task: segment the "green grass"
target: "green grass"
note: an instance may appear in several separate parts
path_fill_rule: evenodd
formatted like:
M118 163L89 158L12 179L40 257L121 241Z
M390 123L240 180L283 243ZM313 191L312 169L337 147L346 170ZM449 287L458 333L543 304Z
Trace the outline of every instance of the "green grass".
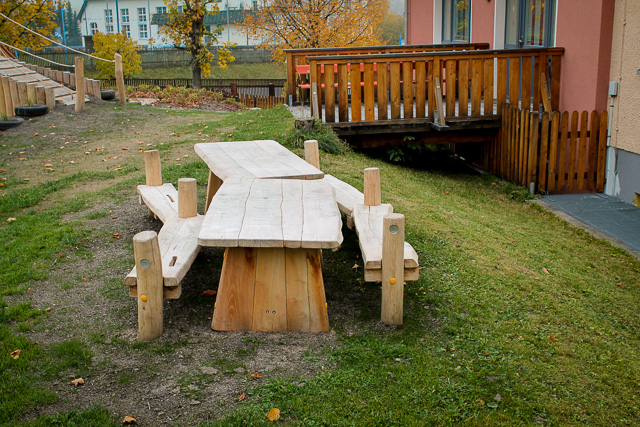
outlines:
M212 64L210 78L233 79L286 79L286 73L283 63L254 63L238 64L230 63L227 69L223 70ZM180 66L176 67L152 68L144 68L141 73L132 77L137 78L192 78L192 73L191 68L187 66ZM86 70L85 73L89 78L93 78L97 75L97 71L91 70Z

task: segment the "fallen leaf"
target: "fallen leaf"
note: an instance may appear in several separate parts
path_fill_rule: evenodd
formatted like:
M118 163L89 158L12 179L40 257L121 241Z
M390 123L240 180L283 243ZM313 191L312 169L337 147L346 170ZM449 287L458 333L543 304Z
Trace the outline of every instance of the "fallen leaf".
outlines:
M78 387L85 384L85 382L82 378L78 378L71 381L70 382L73 386Z
M510 237L509 240L515 242L515 239Z
M7 219L7 222L11 222L16 221L16 218L12 217L11 217Z
M489 408L494 409L498 407L498 403L496 402L490 402L485 405Z
M37 132L33 134L33 136L37 136L40 134Z
M10 356L14 359L18 359L21 351L20 349L17 349L10 353Z
M202 294L202 296L213 296L217 294L217 291L215 290L205 290Z
M477 402L479 406L483 406L485 405L485 401L481 399L479 400L477 401L479 402Z
M51 307L46 307L44 311L46 312L50 312L51 311Z
M64 258L65 256L66 255L61 252L60 251L58 255L60 258Z
M543 272L546 274L550 274L549 270L547 268L543 268Z
M243 401L245 398L246 397L244 391L238 398L237 400L239 401Z
M357 263L352 266L352 270L356 270L356 272L359 267L360 269L360 267Z
M112 237L118 239L120 239L121 235L122 234L116 233L112 233Z
M129 415L125 416L122 422L124 424L137 424L137 422L135 418L132 416Z
M129 150L129 148L127 147L123 147L120 149L125 150Z
M87 282L87 278L83 277L82 280L83 282Z
M250 376L254 378L258 379L262 378L261 374L257 372L253 372L255 373L251 373Z
M43 166L46 167L51 167L54 166L50 163L47 163Z
M450 195L448 194L450 194L448 190L447 192L445 189L444 194Z
M24 178L23 181L27 181L26 182L30 181L30 178Z
M277 408L273 408L268 412L267 416L270 422L271 421L272 422L278 420L280 417L280 410Z
M623 283L616 283L616 286L618 286L624 289L625 289L625 287Z
M453 211L448 211L444 210L444 213L448 215L452 215L453 213Z

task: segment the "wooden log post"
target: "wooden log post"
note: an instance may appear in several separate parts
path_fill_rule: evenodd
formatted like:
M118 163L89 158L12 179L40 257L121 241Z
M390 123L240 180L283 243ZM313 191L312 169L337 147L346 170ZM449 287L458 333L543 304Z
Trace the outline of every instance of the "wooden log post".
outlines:
M137 286L138 324L139 338L144 341L152 340L162 336L163 328L163 286L162 265L157 233L153 231L143 231L134 236L133 241L137 278Z
M63 74L63 84L67 86L71 86L71 73L67 71L64 71Z
M98 80L94 80L92 81L93 91L93 95L98 98L100 99L101 97L100 91L101 93L100 85L100 81Z
M115 73L117 89L120 104L125 106L126 100L126 95L125 90L123 70L122 57L120 54L115 54L114 59L115 57Z
M75 113L84 112L85 108L85 91L84 80L83 57L76 57L75 60L76 91Z
M18 88L17 82L10 80L9 82L11 97L12 106L11 115L15 115L15 107L19 105L20 105L19 99Z
M42 86L37 86L36 89L36 102L39 104L43 105L47 105L46 100L46 88Z
M210 170L208 182L206 199L205 206L205 213L209 209L212 199L216 193L223 183L223 181L212 172Z
M145 166L146 185L151 186L162 186L162 178L161 165L160 158L158 150L148 150L143 153Z
M74 73L70 74L70 82L69 84L72 89L75 89L76 87L76 78Z
M194 178L180 178L178 181L178 216L181 218L188 218L197 216L197 180Z
M403 321L404 270L404 248L405 220L404 215L395 213L384 215L383 222L382 274L382 298L381 321L387 325L398 326L402 325Z
M27 90L27 103L37 104L37 96L36 92L37 88L37 83L28 83L26 88Z
M52 111L55 107L56 102L54 88L52 87L46 87L45 90L45 102L49 109L49 111Z
M24 82L17 82L18 101L18 105L26 105L27 103L27 84Z
M380 172L378 168L366 168L364 171L364 204L367 206L377 206L381 204L381 195Z
M305 159L308 163L315 167L315 168L320 169L319 149L317 140L309 140L305 141L304 140Z
M4 90L2 84L0 80L0 116L4 116L6 113L8 116L5 102Z
M3 76L1 78L2 89L3 88L5 108L7 116L11 117L15 115L14 108L11 95L10 86L10 78Z

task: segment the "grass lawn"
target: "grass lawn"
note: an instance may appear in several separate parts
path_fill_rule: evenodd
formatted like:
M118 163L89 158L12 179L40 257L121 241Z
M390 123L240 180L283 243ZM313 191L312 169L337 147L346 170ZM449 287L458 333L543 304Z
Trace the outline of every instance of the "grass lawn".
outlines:
M234 113L180 112L104 103L87 105L87 116L58 111L0 135L0 390L0 425L121 425L124 415L136 415L140 425L271 425L266 414L273 408L280 409L280 423L305 426L414 426L433 425L508 426L640 426L639 262L626 253L575 228L525 200L524 192L489 175L477 175L436 150L425 155L425 169L405 168L352 151L339 155L321 153L321 169L361 189L364 167L380 167L383 199L406 216L406 237L420 256L420 280L405 285L404 327L392 328L380 325L380 285L362 282L361 260L355 234L345 227L343 248L324 252L325 282L332 333L309 338L303 334L211 333L208 327L212 302L201 297L202 290L217 286L221 254L203 252L186 279L182 299L165 303L165 335L158 343L139 343L136 338L136 307L121 283L133 262L131 237L138 231L159 226L144 216L144 209L135 206L135 185L143 182L139 147L161 149L164 181L176 184L179 176L197 177L201 205L208 173L191 148L195 142L258 139L285 140L292 127L292 118L284 108ZM285 353L286 364L262 373L262 380L249 376L253 360L265 355L274 359ZM82 375L88 385L75 389L67 382ZM62 294L72 306L47 306ZM217 369L214 377L199 373L202 365Z
M282 63L252 63L240 64L232 63L224 70L214 65L211 66L211 75L207 78L236 79L286 79L286 74L285 65ZM161 68L157 67L149 68L144 68L139 74L131 77L138 78L192 78L192 73L191 68L187 66L178 66ZM85 74L90 78L95 78L98 72L94 70L86 70Z

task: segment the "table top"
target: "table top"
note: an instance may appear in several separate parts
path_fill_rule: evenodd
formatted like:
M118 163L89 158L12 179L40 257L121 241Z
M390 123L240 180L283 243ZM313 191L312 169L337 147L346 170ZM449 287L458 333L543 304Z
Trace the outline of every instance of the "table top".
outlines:
M213 173L223 181L232 178L282 178L305 179L320 179L324 176L323 172L308 163L284 147L276 141L270 140L257 140L255 141L243 141L208 143L199 143L194 146L196 152L205 162Z
M198 239L201 246L231 247L263 247L316 248L325 249L338 247L342 243L343 237L341 233L342 222L332 186L321 180L261 179L243 179L233 178L224 181L213 198L204 220Z

